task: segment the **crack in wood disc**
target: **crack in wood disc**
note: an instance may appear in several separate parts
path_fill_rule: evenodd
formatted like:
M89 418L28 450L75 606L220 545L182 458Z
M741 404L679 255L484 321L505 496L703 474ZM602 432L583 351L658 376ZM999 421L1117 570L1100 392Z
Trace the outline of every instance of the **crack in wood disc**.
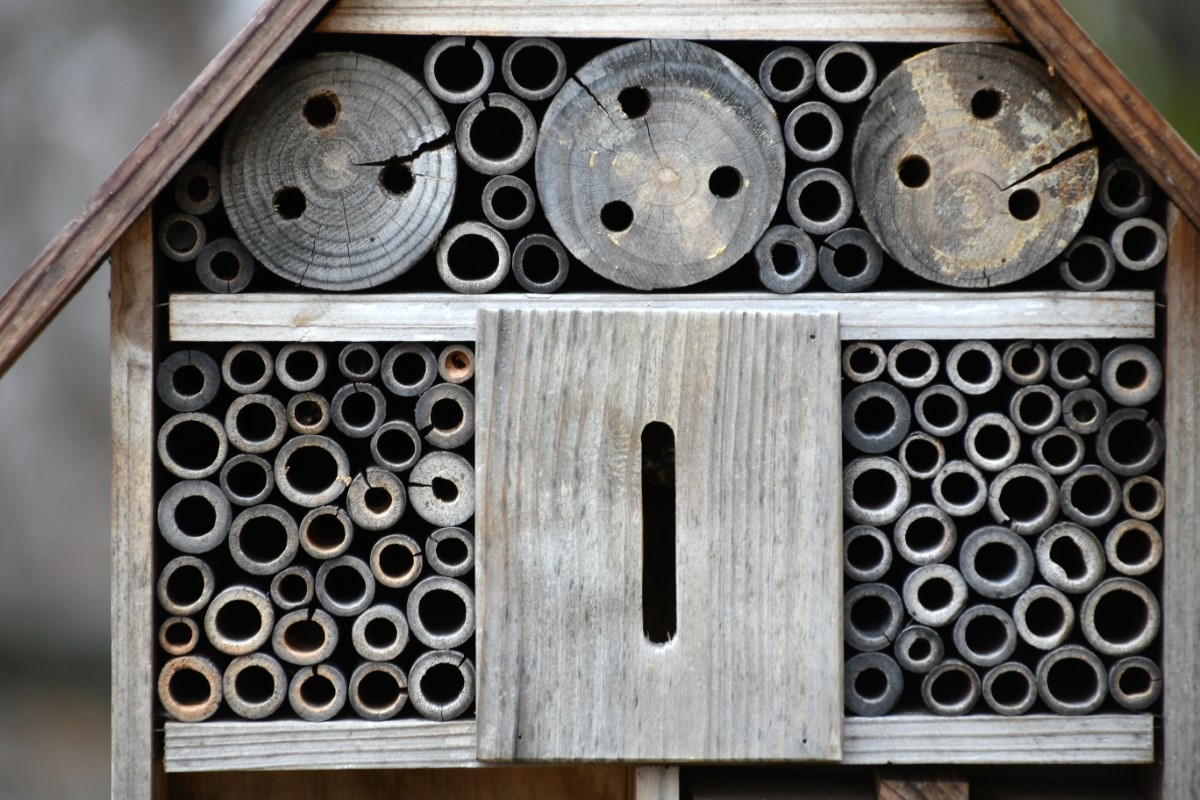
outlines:
M639 41L609 50L590 61L558 92L545 113L536 153L537 186L548 220L563 244L586 266L621 285L638 289L675 288L692 285L727 269L749 252L768 226L782 193L785 154L780 125L772 106L752 78L728 58L707 47L686 41Z
M438 103L419 81L387 62L353 53L327 53L290 65L270 74L239 108L229 126L222 151L221 186L229 219L242 242L267 268L298 285L324 290L352 290L377 286L405 272L433 247L449 216L455 188L456 162L452 131Z
M1074 240L1091 206L1098 180L1098 158L1086 112L1069 88L1044 65L1019 52L997 45L965 44L938 48L914 57L892 72L873 94L854 142L853 181L862 215L887 252L908 270L938 283L962 287L989 287L1013 282L1048 264Z

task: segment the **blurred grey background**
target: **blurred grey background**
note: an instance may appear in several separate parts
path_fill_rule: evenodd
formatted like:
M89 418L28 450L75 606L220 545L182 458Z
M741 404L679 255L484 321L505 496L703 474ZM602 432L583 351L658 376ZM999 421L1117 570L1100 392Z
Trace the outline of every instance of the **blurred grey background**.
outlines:
M108 796L109 630L109 543L108 268L103 268L0 384L0 672L0 798L97 798ZM7 189L0 193L0 284L7 288L181 92L251 15L258 0L0 0L0 178ZM1192 40L1200 27L1200 3L1195 0L1066 0L1073 13L1196 148L1200 143L1200 51Z

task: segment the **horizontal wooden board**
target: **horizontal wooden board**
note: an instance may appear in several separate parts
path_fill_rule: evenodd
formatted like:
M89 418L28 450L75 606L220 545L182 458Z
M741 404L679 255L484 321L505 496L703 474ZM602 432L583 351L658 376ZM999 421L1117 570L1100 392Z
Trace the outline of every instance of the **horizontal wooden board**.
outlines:
M1057 338L1152 338L1155 331L1155 300L1151 291L1114 292L976 293L895 292L866 294L817 293L782 296L761 294L620 294L494 295L422 294L405 295L175 294L170 297L169 336L176 341L370 341L403 340L450 341L474 340L478 309L555 309L753 311L839 314L842 340L919 338L931 340Z
M887 41L954 42L968 41L1015 42L1013 31L985 0L846 0L836 3L820 0L647 0L641 3L581 0L423 0L341 0L319 24L318 33L402 33L406 34L721 39L764 39L810 41Z

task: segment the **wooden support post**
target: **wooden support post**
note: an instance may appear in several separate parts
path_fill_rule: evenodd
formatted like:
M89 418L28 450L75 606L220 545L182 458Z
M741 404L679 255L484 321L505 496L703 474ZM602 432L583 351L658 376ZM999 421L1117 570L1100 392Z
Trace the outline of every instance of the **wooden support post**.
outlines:
M681 793L680 784L680 767L650 766L630 768L630 787L629 800L680 800Z
M151 487L155 448L151 415L153 392L153 240L150 211L144 212L133 224L112 250L111 320L112 504L111 556L112 761L111 796L125 800L148 800L154 796L152 722L154 695L153 654L154 649L152 540L154 507Z
M881 769L875 772L876 789L878 800L967 800L969 785L967 780L961 775L924 771L916 772L909 770Z

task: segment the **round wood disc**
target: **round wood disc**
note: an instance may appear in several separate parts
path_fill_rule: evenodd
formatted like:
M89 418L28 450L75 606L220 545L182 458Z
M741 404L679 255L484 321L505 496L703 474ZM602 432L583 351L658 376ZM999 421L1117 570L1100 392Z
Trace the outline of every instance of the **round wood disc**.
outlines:
M611 49L589 62L556 95L545 114L536 153L536 179L542 206L558 238L586 266L619 284L638 289L673 288L691 285L724 271L749 251L766 229L779 202L783 184L785 155L780 126L772 106L751 77L726 57L709 48L687 41L641 41Z
M289 65L269 75L239 107L227 129L222 155L221 186L231 224L245 246L269 269L298 285L325 290L351 290L377 286L405 272L433 246L447 220L455 191L456 163L452 131L436 100L417 80L388 62L352 53L328 53Z
M858 131L853 148L853 181L862 216L888 253L910 271L939 283L962 287L989 287L1016 281L1049 263L1074 240L1091 206L1098 179L1098 161L1086 112L1069 88L1044 65L1019 52L997 45L967 44L937 48L914 57L892 72L875 91Z

